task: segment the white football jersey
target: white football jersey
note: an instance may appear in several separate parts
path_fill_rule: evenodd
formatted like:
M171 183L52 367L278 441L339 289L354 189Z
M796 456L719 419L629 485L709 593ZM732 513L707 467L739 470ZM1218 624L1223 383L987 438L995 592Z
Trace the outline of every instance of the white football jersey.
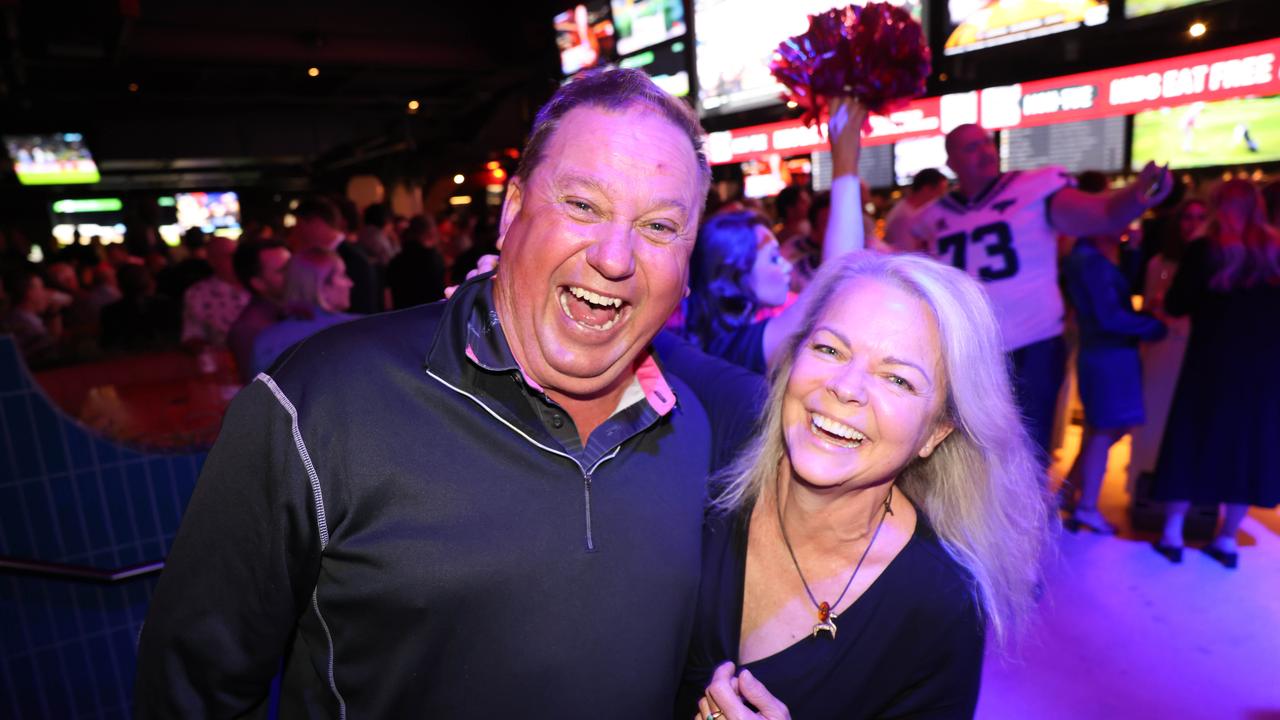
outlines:
M1073 177L1060 167L1048 167L1030 171L1005 172L984 192L969 202L953 191L920 211L910 231L923 251L964 271L983 282L1002 330L1007 352L1062 334L1064 306L1057 281L1058 235L1049 220L1049 200L1057 191L1074 183Z

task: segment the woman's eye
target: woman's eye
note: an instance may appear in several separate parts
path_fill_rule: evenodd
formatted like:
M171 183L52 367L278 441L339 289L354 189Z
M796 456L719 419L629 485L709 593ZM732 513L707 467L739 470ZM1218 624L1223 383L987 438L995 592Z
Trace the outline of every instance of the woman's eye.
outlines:
M908 381L900 376L894 375L889 375L889 381L893 384L913 392L915 387Z
M838 355L838 351L834 348L832 346L821 343L814 343L811 347L813 351L819 354L831 356L835 356Z

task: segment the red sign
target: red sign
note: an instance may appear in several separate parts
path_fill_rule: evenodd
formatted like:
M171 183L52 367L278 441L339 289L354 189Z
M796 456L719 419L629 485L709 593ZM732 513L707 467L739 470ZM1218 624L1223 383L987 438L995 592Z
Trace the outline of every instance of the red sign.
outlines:
M948 96L918 99L888 116L872 116L862 144L868 146L890 143L907 138L942 134L961 124L975 121L990 129L1037 126L1130 114L1149 109L1245 96L1280 94L1280 38L1174 58ZM708 152L712 165L739 162L772 154L797 155L827 148L826 125L807 127L798 119L709 134Z

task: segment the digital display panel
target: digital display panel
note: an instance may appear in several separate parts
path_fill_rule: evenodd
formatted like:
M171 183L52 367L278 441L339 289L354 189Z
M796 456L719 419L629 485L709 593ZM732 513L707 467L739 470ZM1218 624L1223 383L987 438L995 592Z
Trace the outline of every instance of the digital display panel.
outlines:
M1250 164L1280 160L1280 96L1207 102L1197 102L1177 107L1146 111L1135 114L1132 147L1132 169L1140 169L1149 161L1168 163L1174 168L1190 168Z
M1120 116L1100 119L1005 130L1001 132L999 150L1002 171L1032 169L1048 165L1062 166L1072 174L1092 170L1108 173L1124 170L1124 147L1126 131L1126 118Z
M607 2L580 4L555 16L554 22L562 72L568 76L585 69L613 61L616 57L616 37Z
M617 65L624 68L638 68L644 70L660 88L677 97L686 97L690 91L690 80L686 41L679 40L669 44L656 46L619 60Z
M769 62L773 52L782 41L806 31L809 26L808 17L831 9L839 4L829 0L694 0L694 18L699 104L704 115L718 115L778 103L783 89L774 79L769 70ZM923 20L923 0L889 0L892 4L902 7L918 20ZM854 4L864 5L866 0L857 0Z
M859 177L870 188L886 188L894 185L894 158L892 145L863 146L860 150L858 171ZM832 175L832 165L830 151L813 152L813 190L818 191L830 190Z
M1081 26L1099 25L1107 21L1109 13L1108 0L947 0L950 32L944 46L944 54L951 55L1075 29Z
M900 186L909 185L917 173L926 168L933 168L938 170L949 179L955 179L955 173L946 165L947 155L945 147L945 135L936 135L899 141L893 145L893 161L896 184Z
M625 56L651 46L683 36L687 30L685 21L683 0L611 0L615 33L617 53Z
M1126 0L1125 7L1125 17L1132 18L1149 15L1165 11L1204 3L1208 0Z
M234 238L240 236L240 205L236 192L200 192L180 193L175 195L175 207L177 224L182 231L196 227L208 234L219 235Z
M100 181L100 173L81 134L68 132L36 135L4 135L5 147L12 161L19 183L27 185L92 184Z

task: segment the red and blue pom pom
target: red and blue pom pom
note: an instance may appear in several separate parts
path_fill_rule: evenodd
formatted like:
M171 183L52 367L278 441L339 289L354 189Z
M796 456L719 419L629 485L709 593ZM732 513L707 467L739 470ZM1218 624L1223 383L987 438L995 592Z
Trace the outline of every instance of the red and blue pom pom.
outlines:
M771 62L771 72L787 89L787 97L804 109L807 122L820 121L827 112L830 98L845 95L857 97L871 112L884 114L923 94L931 68L931 55L920 24L904 10L884 2L873 2L866 5L834 9L811 17L808 32L781 42Z

